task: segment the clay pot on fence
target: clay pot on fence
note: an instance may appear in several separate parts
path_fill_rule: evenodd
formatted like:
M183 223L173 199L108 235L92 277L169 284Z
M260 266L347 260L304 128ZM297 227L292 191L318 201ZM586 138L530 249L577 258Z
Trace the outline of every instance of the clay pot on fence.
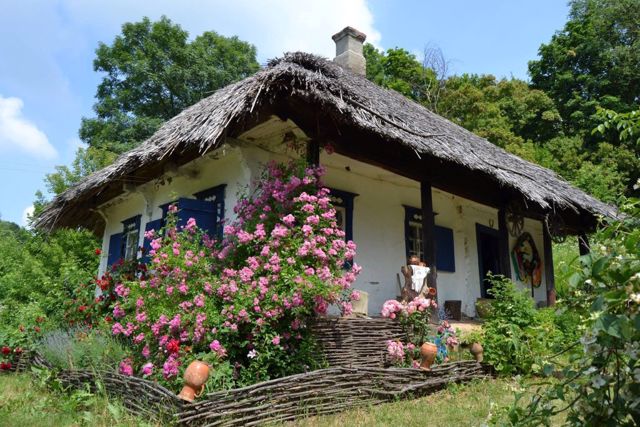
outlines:
M429 342L425 342L420 348L420 354L422 358L422 361L420 365L420 369L424 370L429 371L436 358L438 349L436 345Z
M209 376L209 367L206 363L199 361L193 361L187 368L184 375L185 384L182 390L178 396L182 399L191 402L197 397L201 395L204 390L204 386Z
M483 353L484 351L482 345L479 343L475 342L471 345L470 350L470 352L474 357L477 362L482 362L483 360Z

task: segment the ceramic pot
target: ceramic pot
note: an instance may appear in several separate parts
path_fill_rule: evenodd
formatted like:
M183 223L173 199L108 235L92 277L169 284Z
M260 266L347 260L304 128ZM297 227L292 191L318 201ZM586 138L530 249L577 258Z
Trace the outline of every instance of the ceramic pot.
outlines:
M209 367L206 363L199 361L193 361L187 368L184 375L185 384L182 390L178 396L182 399L190 402L192 401L203 392L205 384L209 376Z
M482 362L483 360L483 350L484 352L482 345L476 342L472 344L470 348L470 352L474 357L477 362Z
M436 358L437 352L438 350L436 345L429 342L425 342L420 348L420 354L422 358L422 361L420 365L420 369L424 370L429 371Z

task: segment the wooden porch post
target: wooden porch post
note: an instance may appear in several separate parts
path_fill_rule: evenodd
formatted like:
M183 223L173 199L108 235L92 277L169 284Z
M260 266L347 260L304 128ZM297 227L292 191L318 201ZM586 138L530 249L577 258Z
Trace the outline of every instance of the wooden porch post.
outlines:
M306 157L307 163L311 166L318 166L320 162L320 146L317 140L310 140L307 144L307 148Z
M435 253L435 235L434 231L435 227L433 210L432 191L431 182L424 180L420 184L421 198L422 228L422 240L424 255L424 260L430 269L430 273L427 280L429 286L437 289L437 277Z
M501 208L498 212L499 241L500 251L500 261L501 273L507 278L511 280L511 266L510 261L509 238L509 234L507 226L505 209Z
M590 246L587 234L585 233L581 233L578 237L579 252L580 256L586 255L590 253Z
M547 306L554 306L556 302L555 277L553 260L552 245L551 237L547 226L544 223L543 228L543 239L544 261L544 267L546 284L547 298Z

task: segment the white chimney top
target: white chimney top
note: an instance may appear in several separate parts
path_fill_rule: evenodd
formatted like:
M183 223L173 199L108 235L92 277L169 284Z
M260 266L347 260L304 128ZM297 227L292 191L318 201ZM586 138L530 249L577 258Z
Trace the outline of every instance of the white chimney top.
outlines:
M347 26L342 30L331 37L336 44L336 56L334 59L335 62L344 68L356 73L364 76L366 73L366 61L363 55L363 44L366 38L365 34L351 27Z

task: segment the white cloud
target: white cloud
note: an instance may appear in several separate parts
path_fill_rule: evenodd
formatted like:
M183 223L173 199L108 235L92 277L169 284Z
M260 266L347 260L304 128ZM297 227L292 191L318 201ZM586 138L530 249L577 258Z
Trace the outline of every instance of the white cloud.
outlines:
M10 97L6 98L0 95L0 150L7 151L21 150L35 157L50 159L56 157L57 154L55 149L50 143L47 137L37 126L26 119L22 114L23 103L20 98Z
M144 15L156 20L163 14L186 29L193 38L206 30L214 30L226 36L236 35L257 46L260 61L283 55L287 51L304 51L318 54L331 58L335 55L335 45L331 39L332 35L348 25L354 27L367 34L367 41L379 47L381 35L374 25L374 18L366 0L266 0L258 2L254 0L189 0L178 2L174 0L142 0L134 2L127 0L106 0L91 2L80 0L66 0L65 7L75 25L93 27L90 31L119 33L121 23L140 20ZM101 40L110 44L112 39Z
M34 206L30 205L23 210L21 220L21 225L25 227L29 226L29 220L32 215L33 215L34 211Z

